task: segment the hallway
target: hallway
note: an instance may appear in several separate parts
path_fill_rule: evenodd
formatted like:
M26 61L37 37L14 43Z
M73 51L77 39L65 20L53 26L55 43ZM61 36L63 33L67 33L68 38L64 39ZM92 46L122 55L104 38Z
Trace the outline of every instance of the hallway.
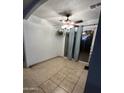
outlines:
M79 60L81 61L88 62L89 56L89 55L88 51L82 51L84 52L80 52Z
M24 89L24 93L83 93L86 80L88 71L86 70L84 70L84 66L88 64L86 63L74 62L62 57L57 57L52 59L51 59L41 63L39 63L29 68L24 68L23 77L24 83L23 85Z

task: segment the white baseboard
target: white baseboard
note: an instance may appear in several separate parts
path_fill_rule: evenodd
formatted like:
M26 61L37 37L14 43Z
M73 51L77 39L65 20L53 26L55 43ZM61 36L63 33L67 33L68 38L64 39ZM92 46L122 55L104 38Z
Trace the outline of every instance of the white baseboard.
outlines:
M89 65L89 63L84 61L80 61L79 59L79 62L85 64L85 65Z

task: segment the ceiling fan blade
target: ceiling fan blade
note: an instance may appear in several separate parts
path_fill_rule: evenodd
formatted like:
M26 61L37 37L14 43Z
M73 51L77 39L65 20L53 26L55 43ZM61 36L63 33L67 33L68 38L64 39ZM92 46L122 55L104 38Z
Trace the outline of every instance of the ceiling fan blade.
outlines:
M75 21L75 23L82 23L84 21L82 20L77 20L79 21Z
M75 24L74 27L79 27L79 25Z

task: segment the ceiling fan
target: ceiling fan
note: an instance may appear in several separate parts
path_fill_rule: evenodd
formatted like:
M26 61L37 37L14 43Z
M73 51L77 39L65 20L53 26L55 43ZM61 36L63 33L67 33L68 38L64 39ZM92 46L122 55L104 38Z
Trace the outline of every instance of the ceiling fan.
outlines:
M84 21L82 20L73 21L68 18L73 15L72 14L72 13L69 9L68 11L64 11L59 13L61 15L66 17L66 20L58 20L60 21L64 24L62 25L65 26L69 26L69 28L75 27L79 27L79 23L82 23ZM63 27L63 28L64 28L65 27Z

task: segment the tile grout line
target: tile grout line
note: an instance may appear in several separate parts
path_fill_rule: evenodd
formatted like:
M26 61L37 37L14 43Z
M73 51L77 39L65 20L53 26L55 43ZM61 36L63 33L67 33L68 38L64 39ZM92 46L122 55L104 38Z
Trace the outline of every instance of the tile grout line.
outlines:
M44 93L46 93L42 87L38 87L43 90Z
M60 87L60 85L62 82L63 81L64 81L67 75L65 75L64 79L61 81L59 85L57 84L52 80L50 80L54 82L52 83L54 83L60 88L64 89L64 91L66 91L68 93L64 88ZM55 87L54 91L56 89ZM60 72L59 70L58 73ZM65 67L65 66L64 65L64 67Z
M46 80L40 84L39 85L39 86L48 81L49 79L50 81L50 78L57 74L62 68L59 70L59 71Z
M73 88L71 92L72 93L73 93L74 90L81 77L81 74L78 78L78 79ZM83 72L82 70L81 73Z
M71 71L69 71L74 69L73 67L73 69L69 67L71 66L72 68L73 64L71 65L72 64L67 64L66 60L62 61L62 63L63 63L60 69L55 73L48 78L48 79L41 83L39 82L38 86L35 86L43 90L44 93L46 93L44 89L41 87L40 86L49 80L54 84L57 85L53 90L53 91L50 92L53 92L57 87L62 88L65 92L70 93L72 93L76 87L76 86L78 83L81 77L81 73L84 71L82 70L79 76L78 77L78 78L73 86L72 90L70 91L72 92L65 91L67 90L60 86L62 83L66 78L67 77L70 75ZM54 83L56 82L51 79L51 78L55 76L56 74L61 73L61 72L65 67L66 69L64 72L66 72L66 70L69 72L67 73L62 73L65 75L64 78L59 82L61 83L56 84L58 83ZM32 80L36 83L37 83L33 78ZM33 70L31 67L30 69L33 71ZM83 66L84 68L84 63ZM65 62L66 62L66 63L65 64ZM76 64L75 63L75 65L76 65ZM56 69L55 68L55 70L56 70ZM54 71L53 70L53 72L54 72ZM51 74L52 74L52 73L51 72Z
M59 88L62 88L65 92L70 93L67 91L62 87L60 85L65 79L70 73L69 71L69 74L66 75L66 74L65 73L66 76L64 78L60 83L59 85L57 84L52 80L51 81L56 84ZM59 70L58 73L60 72ZM66 67L65 65L64 67ZM68 69L70 69L69 67Z
M50 78L52 78L50 77L49 79L45 81L38 86L39 87L46 93L42 87L40 87L41 85L49 80L53 82ZM51 76L53 77L55 75L61 71L65 66L63 66L58 72ZM58 86L55 82L54 84L56 84ZM57 87L54 89L55 90ZM64 79L63 78L63 80L64 80Z
M60 82L64 81L67 76L69 76L70 72L69 74L65 76L65 78ZM66 91L68 93L69 93L69 92L59 85L60 88L64 89L64 91ZM70 68L69 67L69 69L70 69Z
M65 92L70 93L68 91L63 88L59 86L59 88L62 88Z

